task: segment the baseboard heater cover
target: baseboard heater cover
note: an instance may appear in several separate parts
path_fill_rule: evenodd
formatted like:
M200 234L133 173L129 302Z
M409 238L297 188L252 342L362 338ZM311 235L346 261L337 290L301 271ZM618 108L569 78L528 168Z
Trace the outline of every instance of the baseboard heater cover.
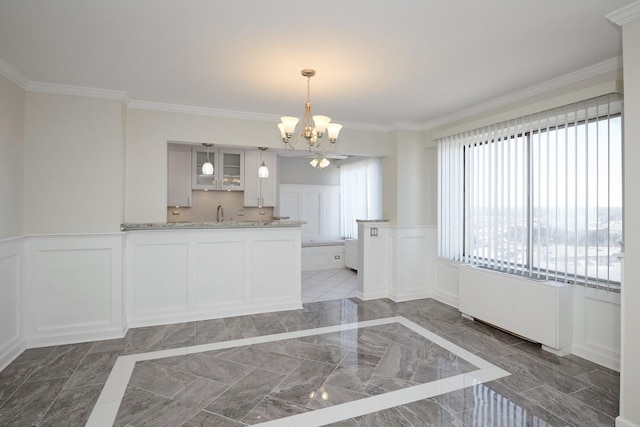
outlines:
M541 343L544 349L560 355L565 355L571 353L572 314L571 284L533 280L519 276L472 266L461 266L459 272L459 309L463 314L490 324L535 342Z

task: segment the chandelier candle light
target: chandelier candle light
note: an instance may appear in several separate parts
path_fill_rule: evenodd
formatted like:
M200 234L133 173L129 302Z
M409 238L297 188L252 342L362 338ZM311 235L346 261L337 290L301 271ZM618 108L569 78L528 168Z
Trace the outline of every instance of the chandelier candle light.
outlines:
M295 129L299 119L295 117L281 117L282 122L278 124L285 147L290 150L294 150L300 137L304 137L308 144L310 150L318 148L325 133L328 133L328 138L332 145L336 142L339 133L342 127L340 124L332 123L329 117L320 115L312 116L311 110L310 93L310 79L317 73L312 69L305 69L301 71L302 76L307 77L307 97L305 105L305 112L302 121L302 134L301 132L292 144L291 139L295 133Z

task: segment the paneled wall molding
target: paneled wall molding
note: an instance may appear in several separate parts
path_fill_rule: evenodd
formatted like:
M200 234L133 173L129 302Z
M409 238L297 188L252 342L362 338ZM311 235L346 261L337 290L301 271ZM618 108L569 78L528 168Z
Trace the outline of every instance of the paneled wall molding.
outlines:
M24 321L24 299L22 283L24 272L24 238L19 237L4 239L0 239L0 372L26 348Z

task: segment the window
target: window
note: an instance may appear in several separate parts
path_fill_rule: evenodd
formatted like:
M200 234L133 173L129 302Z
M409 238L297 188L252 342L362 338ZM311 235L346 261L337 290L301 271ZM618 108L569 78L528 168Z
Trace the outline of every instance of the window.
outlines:
M622 176L621 97L612 94L445 138L439 141L439 256L451 259L536 278L580 283L598 287L618 288L621 276L620 263L615 254L620 251L622 235Z
M382 181L382 173L381 158L369 158L340 165L340 181L341 217L340 226L342 237L349 239L358 239L358 232L357 219L380 219L382 215L381 209Z

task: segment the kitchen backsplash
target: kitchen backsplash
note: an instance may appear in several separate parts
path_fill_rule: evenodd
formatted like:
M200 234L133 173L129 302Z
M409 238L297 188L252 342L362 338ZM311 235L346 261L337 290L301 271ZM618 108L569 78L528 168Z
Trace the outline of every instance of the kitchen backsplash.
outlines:
M248 208L243 206L244 200L244 196L243 192L234 191L230 192L226 191L192 191L192 207L187 207L173 208L169 207L167 210L167 222L216 222L217 206L222 205L224 216L224 221L245 221L270 220L273 214L273 208ZM239 215L239 210L243 210L244 215ZM263 215L259 214L264 211ZM176 211L179 215L175 215Z

